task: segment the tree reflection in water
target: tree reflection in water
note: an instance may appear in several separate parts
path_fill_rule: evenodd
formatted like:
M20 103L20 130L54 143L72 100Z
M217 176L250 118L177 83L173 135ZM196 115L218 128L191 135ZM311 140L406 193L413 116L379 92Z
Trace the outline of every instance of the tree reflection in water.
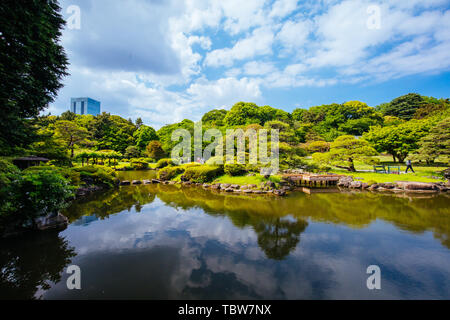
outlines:
M72 259L76 254L73 248L69 247L68 241L60 237L57 232L50 231L48 232L32 233L20 237L4 239L0 240L0 299L39 299L44 290L50 289L50 283L55 283L61 280L61 276L64 268L70 264Z
M339 224L358 229L366 227L378 219L383 220L411 233L422 233L430 230L446 247L450 248L450 210L448 206L450 195L430 195L426 197L403 197L399 195L362 192L357 193L351 192L308 195L296 193L284 198L265 195L231 195L204 189L200 187L183 187L179 185L143 185L123 187L120 189L97 195L75 203L65 213L72 223L82 216L95 214L98 218L103 219L110 215L135 208L138 213L142 206L153 202L156 197L166 205L177 209L188 210L194 208L201 208L206 214L213 215L227 216L236 227L242 228L252 226L258 235L275 240L274 248L281 250L281 243L286 246L295 242L296 232L302 233L307 225L305 221L321 222ZM299 222L290 227L293 239L287 238L283 240L276 227L272 229L272 225L284 228L286 223L281 218L290 215ZM259 240L261 246L271 247L265 239ZM268 223L270 226L265 227L260 224ZM275 232L271 237L269 232Z
M291 219L288 217L278 218L264 219L254 226L254 228L258 238L258 244L265 253L268 259L282 260L288 256L296 247L300 240L300 234L307 228L307 222L303 220Z
M185 187L178 185L142 185L122 187L74 202L64 213L73 223L66 234L80 250L88 248L110 254L111 261L95 252L83 266L92 277L92 282L97 284L89 294L98 293L99 288L103 288L110 278L97 278L94 271L111 267L117 274L130 273L126 286L109 287L110 296L122 294L122 289L128 289L132 297L136 293L130 283L142 283L141 275L155 269L168 277L174 272L179 279L183 279L183 273L176 269L175 258L185 258L186 270L194 270L182 297L213 297L219 299L226 297L279 297L267 288L254 285L265 281L246 282L245 263L236 265L236 261L244 261L251 272L259 269L262 260L267 270L291 264L297 271L299 258L294 251L300 245L301 235L309 225L325 224L345 226L350 229L366 229L377 220L382 220L411 235L431 232L445 247L450 247L450 213L448 205L449 195L442 195L422 197L401 197L397 195L353 192L308 195L295 193L283 198L266 195L254 195L226 194L199 187ZM75 254L66 241L54 232L0 241L0 298L39 298L50 282L59 282L59 289L66 289L60 275ZM241 230L224 238L238 236L239 244L229 250L228 242L207 241L216 239L214 232L235 231L235 227L221 230L221 220L210 217L226 217L225 227L231 224ZM302 272L318 286L316 279L323 279L320 260L305 265ZM158 291L145 291L145 285L139 289L143 297L164 297L172 292L178 298L176 288L169 283L164 293L158 286ZM328 249L327 239L311 248L311 242L304 241L302 249L321 250L320 243ZM136 253L136 263L129 264L130 254L125 257L121 253L124 248ZM353 230L340 234L344 239L353 239ZM52 287L54 297L60 297L67 293ZM212 227L212 231L195 233L196 229ZM162 279L159 274L147 281L155 283ZM97 237L86 237L90 232L99 233ZM182 247L185 256L176 253ZM346 257L344 249L337 257ZM316 231L313 226L310 231L313 236ZM374 239L373 233L369 233L368 239ZM113 218L115 213L125 213ZM98 222L109 217L110 221ZM143 242L135 242L141 236ZM396 250L404 248L400 243ZM177 213L186 213L178 218ZM152 250L155 244L159 251ZM179 287L184 287L182 280Z

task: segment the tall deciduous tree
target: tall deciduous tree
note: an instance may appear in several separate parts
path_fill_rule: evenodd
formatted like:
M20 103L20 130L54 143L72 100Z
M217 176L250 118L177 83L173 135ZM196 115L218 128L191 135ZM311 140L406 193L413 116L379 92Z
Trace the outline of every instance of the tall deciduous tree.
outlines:
M35 117L53 101L62 85L61 80L67 74L66 70L68 61L63 48L59 43L62 29L65 23L60 14L60 8L56 0L28 0L1 0L0 6L0 103L2 110L0 117L0 149L5 154L16 146L23 146L29 143L26 118Z

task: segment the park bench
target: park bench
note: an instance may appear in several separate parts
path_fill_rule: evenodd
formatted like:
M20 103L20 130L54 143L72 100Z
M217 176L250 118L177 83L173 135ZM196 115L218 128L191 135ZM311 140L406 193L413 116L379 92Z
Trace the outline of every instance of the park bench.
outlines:
M384 165L380 165L376 166L372 166L374 167L374 172L377 173L387 173L386 169Z
M400 174L400 166L388 166L388 173L391 174Z
M374 171L375 173L394 174L400 174L400 166L388 166L388 168L386 171L386 166L384 165L377 165L379 166L374 166Z

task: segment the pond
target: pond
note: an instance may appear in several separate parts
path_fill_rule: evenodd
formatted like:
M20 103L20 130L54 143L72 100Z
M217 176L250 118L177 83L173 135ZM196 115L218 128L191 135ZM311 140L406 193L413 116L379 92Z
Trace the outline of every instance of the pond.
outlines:
M450 195L427 195L415 196L360 192L311 193L295 192L283 198L264 195L231 195L196 187L173 185L142 185L138 186L125 186L75 202L64 213L72 222L65 231L34 234L0 241L0 298L78 299L359 299L450 299ZM81 290L67 290L68 265L78 265L81 270ZM381 269L381 290L369 290L366 284L368 276L367 267L375 264ZM121 173L129 179L140 178L138 174ZM145 178L151 178L154 172L148 171Z

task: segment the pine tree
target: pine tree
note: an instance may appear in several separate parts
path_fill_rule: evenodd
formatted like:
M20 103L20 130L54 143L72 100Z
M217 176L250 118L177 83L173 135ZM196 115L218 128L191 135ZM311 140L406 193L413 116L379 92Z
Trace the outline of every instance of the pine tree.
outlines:
M428 135L421 139L419 143L420 147L417 153L419 159L423 159L428 163L432 163L436 158L441 157L448 163L450 158L450 117L447 117L436 125L430 132Z

